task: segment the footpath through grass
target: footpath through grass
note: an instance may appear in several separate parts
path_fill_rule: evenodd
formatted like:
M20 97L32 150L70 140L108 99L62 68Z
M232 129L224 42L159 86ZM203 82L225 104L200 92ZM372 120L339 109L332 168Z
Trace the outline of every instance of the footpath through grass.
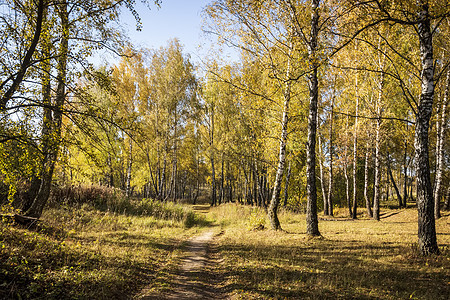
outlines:
M170 289L170 285L177 273L179 262L184 250L184 241L201 231L203 226L208 224L205 218L194 214L189 208L174 204L148 201L139 201L129 205L125 213L115 213L100 210L88 205L70 206L47 210L36 228L29 229L16 225L8 224L6 220L0 220L0 299L129 299L137 296L142 289L158 294Z
M186 253L186 241L211 225L210 219L220 226L223 234L216 237L213 255L217 266L211 266L204 275L217 281L215 288L235 299L447 299L450 294L450 216L446 211L436 224L441 255L422 258L416 250L417 233L417 209L384 209L381 222L377 222L360 215L358 220L352 221L345 217L321 217L319 227L323 237L310 239L306 235L305 216L288 212L280 212L281 224L285 231L279 232L261 228L266 224L265 210L233 204L225 204L208 210L206 206L193 207L196 213L186 206L150 201L138 201L120 205L120 209L112 210L86 205L71 205L47 210L36 228L29 229L0 220L0 299L131 299L146 295L170 295L176 285L181 259Z
M377 222L362 216L357 220L353 221L343 217L320 220L319 225L322 238L307 239L306 232L305 216L286 212L281 212L281 223L285 232L275 232L271 230L254 230L265 223L265 212L259 209L228 204L212 209L211 214L221 225L225 233L218 238L219 249L224 262L217 269L226 280L225 286L233 299L434 299L448 299L450 292L450 220L449 213L444 213L442 218L436 223L441 255L422 258L416 250L417 232L417 212L415 208L396 210L385 210L381 221Z

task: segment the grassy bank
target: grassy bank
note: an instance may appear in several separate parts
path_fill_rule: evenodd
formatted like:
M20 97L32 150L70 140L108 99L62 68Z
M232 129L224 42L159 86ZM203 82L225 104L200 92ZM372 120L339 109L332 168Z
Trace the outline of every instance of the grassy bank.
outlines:
M323 219L318 223L323 238L308 239L306 233L305 216L285 212L281 212L281 223L285 232L276 232L269 230L255 230L265 223L265 212L257 209L229 204L212 209L211 215L223 226L224 234L218 239L219 247L223 260L218 270L226 279L225 287L234 299L388 299L447 299L450 292L450 218L447 212L437 223L438 241L442 255L422 258L416 250L417 233L417 211L413 208L400 210L384 209L381 222L377 222L361 216L356 222L343 217Z
M198 217L188 208L170 203L166 204L148 200L132 202L126 205L126 209L113 212L96 208L91 205L68 205L47 210L36 227L31 229L9 224L4 220L0 222L0 299L131 299L144 288L149 291L162 291L170 289L169 285L176 273L179 259L183 252L183 242L190 236L197 233L206 222L204 218Z
M4 219L0 224L0 299L131 299L141 295L170 295L177 277L180 259L185 253L185 242L190 236L200 233L211 219L220 225L223 233L216 238L217 246L214 255L219 263L211 268L213 273L203 274L208 278L217 278L217 287L235 299L447 299L450 292L450 215L446 211L436 224L441 256L421 257L417 250L417 211L413 208L396 210L384 207L381 222L374 221L361 214L358 220L351 220L344 216L346 210L336 211L337 217L320 217L319 227L323 237L310 239L306 234L305 216L283 211L280 216L283 232L268 231L265 210L232 204L211 208L205 217L208 206L196 207L197 215L188 207L145 200L119 204L121 209L106 209L86 204L73 204L47 210L36 228L29 229L9 224Z

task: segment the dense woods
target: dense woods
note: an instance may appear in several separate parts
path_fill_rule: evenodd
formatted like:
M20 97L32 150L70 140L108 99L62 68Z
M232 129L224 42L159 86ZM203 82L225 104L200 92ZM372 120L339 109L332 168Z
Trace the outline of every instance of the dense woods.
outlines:
M354 220L364 214L378 221L382 204L394 198L399 207L418 205L418 243L421 254L439 253L435 222L441 211L450 209L449 97L450 73L449 39L450 7L446 1L367 1L223 0L213 1L204 9L205 31L213 37L217 53L196 66L178 39L171 39L161 49L139 49L127 43L118 27L120 9L129 9L140 23L134 1L40 1L5 1L1 4L0 93L0 191L3 212L40 218L51 195L64 195L63 191L87 184L119 189L129 198L151 198L161 202L174 201L189 202L208 201L213 207L229 201L267 209L271 228L279 231L283 226L277 217L281 207L306 214L308 235L320 236L318 214L333 216L335 209L344 208ZM93 66L88 58L100 48L118 54L116 64ZM221 47L234 47L240 56L239 61L231 63L221 56ZM66 197L60 196L52 205L63 205Z

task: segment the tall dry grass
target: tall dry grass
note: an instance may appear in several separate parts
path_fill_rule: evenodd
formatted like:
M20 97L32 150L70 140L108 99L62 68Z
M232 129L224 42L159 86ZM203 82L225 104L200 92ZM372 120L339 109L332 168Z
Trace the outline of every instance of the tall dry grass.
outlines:
M163 291L171 288L168 283L173 281L177 273L180 258L184 252L184 243L186 239L202 230L202 226L209 224L204 216L197 216L189 207L147 199L141 200L124 198L120 193L100 187L82 187L78 190L68 189L53 194L49 208L45 210L37 226L33 228L27 228L12 224L5 220L0 220L0 299L130 299L144 288L155 291Z
M211 214L221 225L224 233L218 240L220 252L223 258L223 262L216 271L226 278L225 288L235 299L431 299L447 299L450 294L450 216L447 212L436 224L441 255L437 256L422 257L417 250L417 212L414 208L404 209L393 209L383 208L381 221L377 222L361 215L358 220L352 220L342 215L336 218L325 218L320 216L319 227L322 237L310 239L306 234L305 215L284 211L280 211L280 221L284 231L278 232L267 229L268 223L263 209L228 204L212 209ZM261 226L254 226L263 223L266 229L260 230Z

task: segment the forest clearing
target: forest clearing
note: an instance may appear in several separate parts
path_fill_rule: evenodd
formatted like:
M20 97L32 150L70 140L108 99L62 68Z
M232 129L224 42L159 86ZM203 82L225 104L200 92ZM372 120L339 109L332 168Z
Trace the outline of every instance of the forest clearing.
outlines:
M1 223L1 257L4 262L0 268L1 279L6 279L0 289L0 298L7 299L281 299L447 299L450 292L450 215L446 212L436 224L441 255L426 257L420 256L415 239L417 232L417 213L414 207L398 209L383 209L380 223L364 216L355 221L338 212L335 217L324 217L320 219L321 238L308 238L305 229L305 215L282 211L280 217L286 231L275 231L258 226L268 223L264 209L229 203L218 207L210 208L208 213L193 217L191 207L171 204L150 210L141 215L113 213L96 209L87 205L74 209L68 207L48 210L34 230ZM183 271L183 259L189 255L189 238L213 231L214 235L210 242L204 264L190 275Z
M448 299L450 292L450 130L450 6L447 0L189 0L0 0L0 254L0 299ZM150 48L146 41L164 38ZM194 42L191 32L200 36Z

